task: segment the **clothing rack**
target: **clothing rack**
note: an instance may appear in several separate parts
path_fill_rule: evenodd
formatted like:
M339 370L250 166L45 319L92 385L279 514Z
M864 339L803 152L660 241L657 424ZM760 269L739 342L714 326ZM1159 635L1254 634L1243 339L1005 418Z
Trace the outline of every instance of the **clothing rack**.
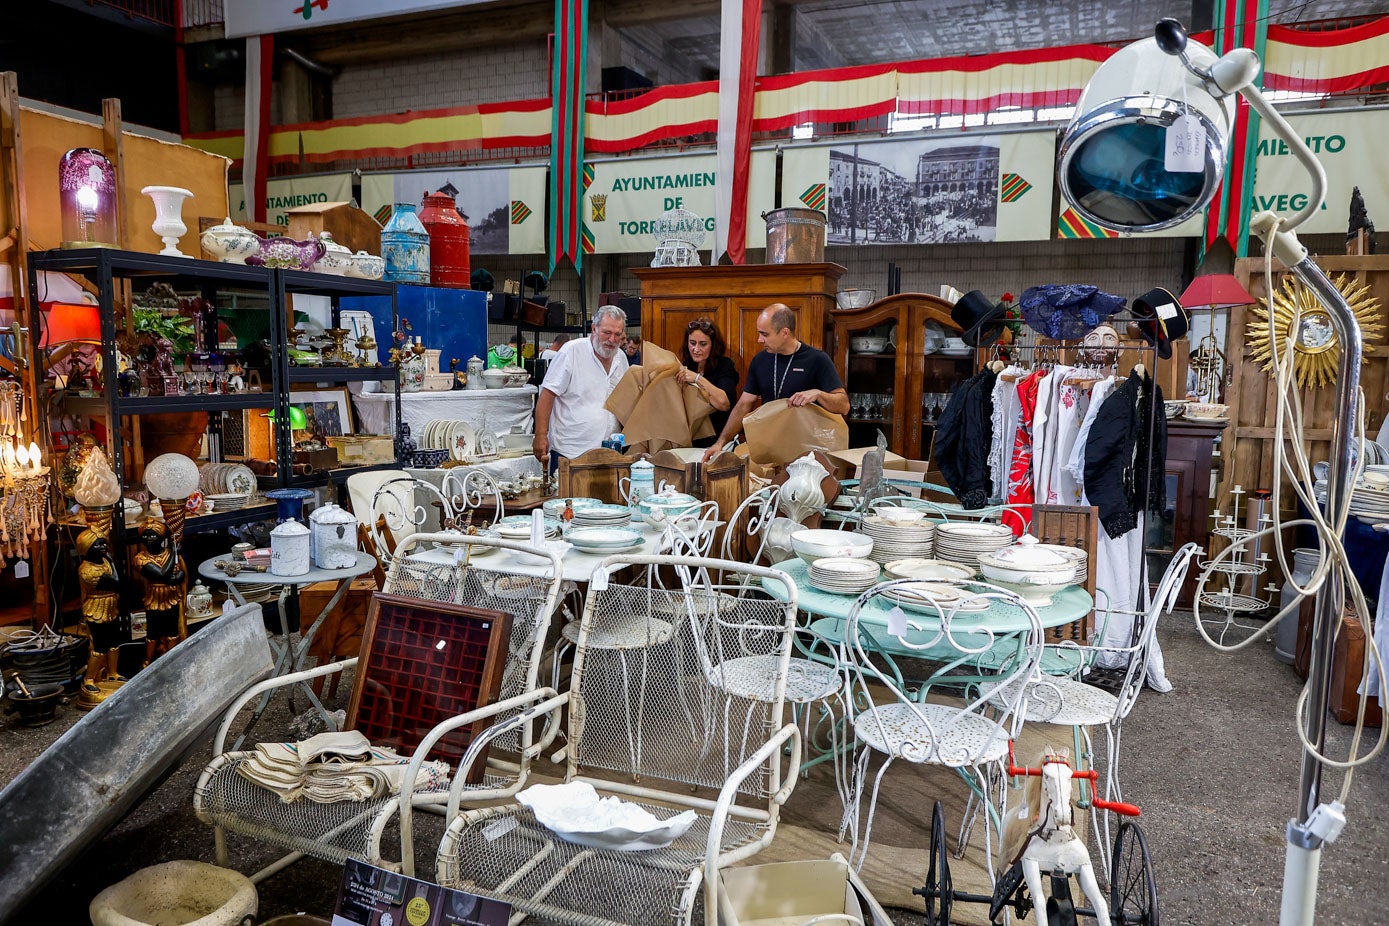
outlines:
M1007 345L992 345L987 363L997 359L1006 362L1019 360L1018 353L1031 358L1044 357L1051 366L1062 364L1084 368L1085 362L1076 362L1081 350L1115 350L1115 356L1108 368L1117 378L1120 360L1128 350L1140 356L1123 376L1129 376L1142 365L1142 371L1155 385L1149 392L1148 445L1154 441L1158 414L1165 416L1165 409L1158 404L1158 375L1161 364L1166 363L1158 353L1156 345L1140 339L1136 342L1124 343L1129 323L1136 321L1128 311L1121 311L1101 322L1114 328L1121 338L1116 348L1086 348L1081 340L1063 340L1046 338L1025 325L1019 340ZM1139 588L1145 596L1150 594L1148 567L1148 517L1142 520L1144 534L1142 538L1143 552L1139 562ZM1166 479L1166 473L1155 474L1152 470L1150 454L1144 461L1143 484L1143 499L1149 499L1154 478ZM1131 632L1135 642L1141 630L1136 621ZM1137 610L1146 610L1146 601L1139 601ZM1004 350L1013 356L1002 357ZM1144 514L1151 515L1145 507Z

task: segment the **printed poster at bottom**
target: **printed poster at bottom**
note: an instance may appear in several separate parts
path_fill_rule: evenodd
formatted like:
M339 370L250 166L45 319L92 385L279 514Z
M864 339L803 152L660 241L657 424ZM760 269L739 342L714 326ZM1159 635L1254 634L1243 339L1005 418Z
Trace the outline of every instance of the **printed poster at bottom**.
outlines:
M352 859L347 859L332 926L506 926L511 913L509 904L412 878Z

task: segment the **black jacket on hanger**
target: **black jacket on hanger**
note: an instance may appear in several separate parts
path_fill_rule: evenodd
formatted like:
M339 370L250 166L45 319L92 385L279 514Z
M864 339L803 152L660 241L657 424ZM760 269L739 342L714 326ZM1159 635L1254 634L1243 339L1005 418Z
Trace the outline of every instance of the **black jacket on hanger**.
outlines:
M988 456L991 448L993 407L992 394L997 374L987 367L956 388L937 424L934 443L934 458L946 482L965 509L983 508L987 503L990 491L990 474Z
M1127 380L1104 399L1092 425L1085 449L1084 483L1086 496L1098 509L1101 523L1109 537L1116 538L1137 527L1139 512L1145 509L1159 513L1165 509L1165 458L1167 435L1162 394L1159 386L1147 376L1130 375Z

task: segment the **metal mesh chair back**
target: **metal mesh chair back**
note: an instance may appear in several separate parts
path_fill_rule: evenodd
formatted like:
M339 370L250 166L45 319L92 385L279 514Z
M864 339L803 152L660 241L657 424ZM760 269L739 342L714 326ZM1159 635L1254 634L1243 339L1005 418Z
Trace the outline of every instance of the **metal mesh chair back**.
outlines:
M735 510L725 526L721 555L725 560L744 561L756 564L761 563L766 555L770 523L777 517L781 486L770 486L749 495Z
M570 736L571 773L592 768L715 790L782 725L783 703L795 616L795 602L779 602L749 587L761 576L779 576L788 585L785 575L737 563L688 557L651 556L605 559L590 587L576 647L571 689ZM765 797L779 788L779 774L772 764L743 782L743 793ZM740 688L730 677L743 657L760 665L759 690ZM630 566L644 571L641 578L624 585L606 578ZM660 577L675 572L679 581L664 584Z
M495 548L527 551L528 545L494 539L447 533L413 535L402 540L387 573L384 592L394 595L506 612L512 616L510 646L499 697L500 701L535 689L543 642L562 586L558 559L551 557L552 568L550 577L523 575L489 567L487 555ZM500 739L498 748L513 749L519 744L516 734Z
M957 767L973 766L1017 735L1022 726L1027 684L1038 674L1043 647L1043 629L1037 611L1017 594L979 581L961 584L970 598L939 601L911 579L882 583L859 596L849 614L843 639L854 704L870 705L854 722L860 734L882 751L917 762ZM976 684L960 685L950 677L956 673L977 674L980 656L996 652L1006 636L1017 640L1018 647L991 668L988 688L997 692L991 697ZM863 621L867 605L885 597L891 602L904 592L914 596L911 606L887 626ZM904 655L927 660L935 669L913 697L898 665ZM1021 627L1019 631L1005 635L994 630L995 626Z

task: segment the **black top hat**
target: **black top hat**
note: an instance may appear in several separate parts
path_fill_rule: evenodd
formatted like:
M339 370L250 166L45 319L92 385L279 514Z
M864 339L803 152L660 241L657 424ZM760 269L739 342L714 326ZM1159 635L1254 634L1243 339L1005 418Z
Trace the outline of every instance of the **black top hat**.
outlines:
M1131 309L1134 321L1144 339L1155 346L1158 354L1163 359L1170 359L1172 352L1171 342L1182 339L1187 335L1189 327L1189 315L1174 295L1164 288L1159 287L1152 289L1133 300Z
M951 312L952 319L962 330L962 339L972 347L987 347L997 341L1002 332L1008 307L1003 303L993 304L981 291L975 290L963 295L954 305Z

